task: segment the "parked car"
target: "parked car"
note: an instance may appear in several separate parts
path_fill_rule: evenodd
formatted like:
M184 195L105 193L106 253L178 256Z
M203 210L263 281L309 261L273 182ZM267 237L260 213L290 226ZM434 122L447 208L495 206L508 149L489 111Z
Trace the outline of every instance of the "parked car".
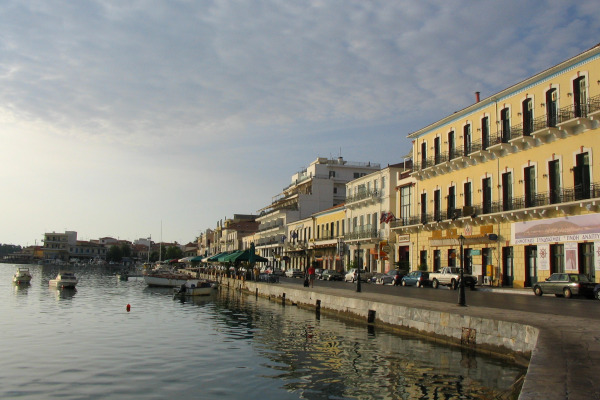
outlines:
M429 279L429 273L422 271L413 271L402 277L401 282L402 286L410 286L414 285L418 287L428 286L431 285L431 281Z
M322 278L323 280L332 281L341 281L344 279L344 275L342 273L332 269L327 269L323 270Z
M315 268L315 278L318 279L322 279L322 276L324 269L320 268Z
M554 273L544 281L537 282L534 286L533 289L535 295L540 296L544 294L555 294L555 296L569 298L580 295L582 296L593 297L596 284L590 281L585 274L571 273Z
M597 284L594 288L594 298L600 300L600 284Z
M284 275L284 271L282 269L278 268L273 268L272 270L272 274L278 276L282 276Z
M355 282L357 279L358 274L358 270L356 268L352 268L345 274L344 281L347 282ZM370 279L372 278L373 274L361 269L360 272L360 277L361 281L366 282Z
M394 284L399 285L402 278L403 274L401 271L397 270L389 270L387 273L380 276L377 282L379 284L384 284L382 285L390 284Z
M304 275L303 271L299 269L290 269L285 272L286 277L297 278L302 278Z

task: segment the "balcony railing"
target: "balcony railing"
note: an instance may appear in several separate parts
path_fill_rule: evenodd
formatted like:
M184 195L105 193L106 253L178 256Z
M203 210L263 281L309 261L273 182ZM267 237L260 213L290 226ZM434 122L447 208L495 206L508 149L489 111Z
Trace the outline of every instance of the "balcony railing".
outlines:
M377 229L369 227L370 228L359 228L352 232L346 233L344 236L344 240L363 239L374 239L379 238L379 232Z
M547 206L576 201L600 198L600 182L596 182L586 186L580 185L568 188L562 188L556 189L546 192L536 193L529 196L514 197L505 201L492 201L471 206L472 210L472 215L462 215L462 209L456 208L434 211L433 213L421 214L417 216L399 218L389 224L391 228L395 228L414 225L427 224L433 222L440 222L444 220L451 220L462 217L475 216L521 210L537 207Z
M378 190L363 190L365 191L360 191L356 194L355 195L347 196L346 201L347 205L349 203L360 201L366 199L374 199L380 197L380 191Z

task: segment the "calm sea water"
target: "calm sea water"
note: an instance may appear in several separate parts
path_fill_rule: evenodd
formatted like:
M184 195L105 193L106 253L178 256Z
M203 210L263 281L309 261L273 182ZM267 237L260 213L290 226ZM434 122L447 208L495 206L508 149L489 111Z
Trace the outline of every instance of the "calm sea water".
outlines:
M184 302L172 299L171 290L147 288L141 279L119 281L112 271L95 268L74 269L80 280L76 292L48 288L48 282L57 272L57 268L32 266L33 280L29 287L16 287L10 279L18 266L0 263L0 399L13 399L352 399L492 399L500 393L505 393L526 370L504 362L380 330L368 330L364 325L353 325L291 306L284 306L222 288L216 295Z

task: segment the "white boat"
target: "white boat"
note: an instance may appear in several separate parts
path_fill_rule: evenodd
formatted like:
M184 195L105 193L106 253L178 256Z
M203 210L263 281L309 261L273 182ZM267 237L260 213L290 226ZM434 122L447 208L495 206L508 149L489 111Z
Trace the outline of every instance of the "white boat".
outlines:
M18 267L16 272L13 277L13 282L16 284L28 284L31 282L32 276L29 270L29 268L23 267Z
M49 286L55 286L58 288L74 288L78 282L78 280L75 276L73 272L62 271L58 273L56 278L49 281Z
M188 274L184 274L162 269L158 269L147 273L144 275L144 279L145 283L149 286L168 287L175 287L179 288L180 286L189 282L196 284L199 281Z
M181 285L180 289L174 289L174 297L181 297L202 296L206 296L212 294L217 288L217 283L209 281L202 281L192 282L188 281L187 283Z

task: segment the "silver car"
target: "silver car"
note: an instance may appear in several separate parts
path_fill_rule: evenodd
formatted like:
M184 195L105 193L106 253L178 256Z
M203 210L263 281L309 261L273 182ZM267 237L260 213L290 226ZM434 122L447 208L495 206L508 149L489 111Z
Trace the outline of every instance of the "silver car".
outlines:
M575 273L554 273L544 281L537 282L534 286L533 289L535 295L540 296L544 294L555 294L555 296L560 297L570 298L574 295L580 295L589 297L593 297L594 291L595 283L591 282L586 275Z

